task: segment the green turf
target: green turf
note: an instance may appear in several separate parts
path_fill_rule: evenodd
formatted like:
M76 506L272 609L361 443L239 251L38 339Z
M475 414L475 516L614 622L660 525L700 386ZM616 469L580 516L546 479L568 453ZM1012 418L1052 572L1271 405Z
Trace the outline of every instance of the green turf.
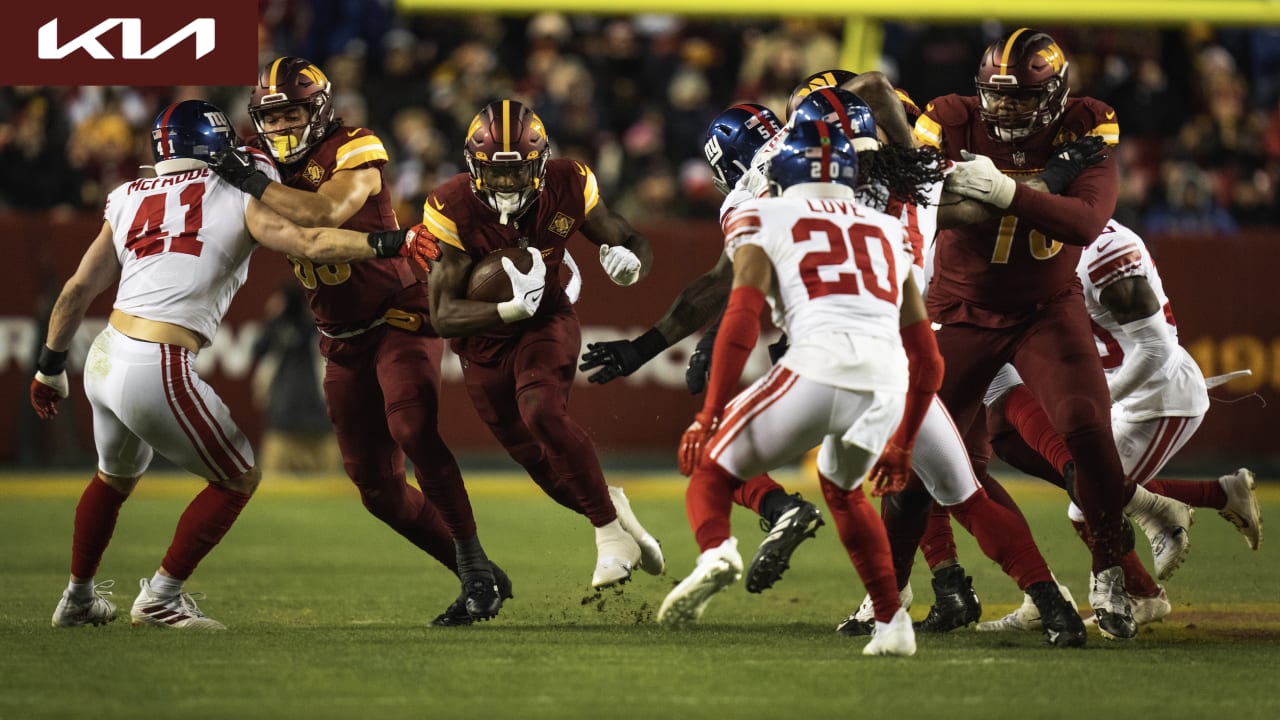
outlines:
M1280 664L1280 575L1270 546L1254 554L1212 510L1199 511L1189 561L1167 585L1175 613L1128 644L1108 643L1093 635L1083 652L1047 649L1036 634L994 635L966 631L919 639L919 654L906 660L860 656L865 640L842 638L832 630L860 601L863 591L830 526L798 551L788 574L774 589L756 597L736 586L713 601L701 625L678 631L655 626L652 616L667 591L692 565L696 552L683 513L679 484L621 475L641 519L664 541L670 565L666 577L639 575L623 589L594 594L587 587L595 552L586 522L536 493L529 482L478 479L472 494L486 549L513 577L516 596L494 621L470 628L428 629L425 624L457 595L453 578L366 514L353 491L339 480L268 483L221 546L205 561L187 589L209 593L201 607L231 628L226 634L198 635L130 627L126 615L139 579L155 570L183 506L199 486L193 482L148 479L126 506L98 580L112 578L124 618L104 628L50 629L49 619L65 581L73 512L82 479L0 480L0 719L177 717L182 718L917 718L1277 718L1280 710L1275 684ZM1035 485L1011 484L1055 572L1084 600L1087 556L1066 523L1061 498ZM963 535L960 550L992 620L1020 603L1020 593ZM736 512L735 529L747 558L762 535L746 511ZM915 618L924 616L931 596L925 572L917 572ZM1280 513L1280 488L1266 488L1263 515ZM816 487L798 486L815 499Z

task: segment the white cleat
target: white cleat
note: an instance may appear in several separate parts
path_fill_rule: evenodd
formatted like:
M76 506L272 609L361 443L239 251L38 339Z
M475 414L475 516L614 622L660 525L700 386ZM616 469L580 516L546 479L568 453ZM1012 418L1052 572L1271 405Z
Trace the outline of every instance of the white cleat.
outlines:
M91 597L85 601L74 600L65 590L53 614L51 623L53 627L75 627L87 625L99 626L113 621L117 614L117 607L105 597L113 594L109 589L115 585L115 580L108 580L94 585Z
M868 636L874 634L875 624L873 603L868 593L854 613L839 624L836 629L838 633L848 636ZM909 610L913 603L913 592L909 582L899 593L900 607L905 610Z
M622 529L620 522L616 520L607 525L595 529L598 557L592 580L592 588L601 589L624 583L629 580L634 569L638 566L641 555L640 547L630 535Z
M639 544L641 554L638 566L647 573L654 575L660 575L665 567L665 561L660 542L644 529L638 520L622 488L610 486L608 490L622 528Z
M743 561L738 551L736 538L730 537L721 544L700 554L694 571L680 582L666 597L660 606L657 617L659 623L666 625L676 625L696 622L701 616L712 597L740 579L743 573Z
M140 580L140 592L131 609L131 620L134 627L145 625L168 628L209 631L218 631L227 629L223 624L207 616L200 610L191 594L183 592L167 597L161 596L152 592L148 579L144 578Z
M915 634L910 617L905 609L900 608L889 623L876 621L876 626L871 639L863 649L862 654L870 656L897 656L906 657L914 655L916 651Z
M1168 580L1187 557L1190 547L1188 528L1194 523L1194 508L1182 502L1153 493L1142 487L1137 487L1133 497L1125 508L1125 513L1139 525L1150 542L1157 579Z
M997 620L978 623L976 627L976 631L987 632L1032 631L1039 631L1043 629L1040 612L1029 594L1024 593L1024 600L1021 606L1017 608L1007 615ZM1070 604L1072 608L1078 610L1077 604L1067 586L1058 583L1058 588L1066 601Z
M1240 468L1235 473L1220 477L1218 481L1228 497L1227 503L1218 513L1222 517L1236 527L1252 550L1258 550L1262 540L1262 522L1259 505L1255 491L1256 483L1254 473L1246 468Z
M1129 596L1130 606L1135 623L1139 626L1161 621L1171 613L1172 608L1166 592L1163 586L1159 586L1159 593L1155 596L1144 598ZM1097 626L1096 616L1089 618L1085 621L1087 625Z

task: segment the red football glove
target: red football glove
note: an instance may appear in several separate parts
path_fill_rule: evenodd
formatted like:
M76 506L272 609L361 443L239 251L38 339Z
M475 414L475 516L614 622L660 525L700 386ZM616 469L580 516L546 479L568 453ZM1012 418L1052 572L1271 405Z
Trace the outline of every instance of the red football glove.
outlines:
M904 449L897 444L896 438L889 441L869 473L868 481L872 489L870 494L874 497L878 497L899 492L905 488L910 476L912 450Z
M400 247L400 255L410 258L416 276L421 280L425 280L430 271L429 261L438 260L442 254L437 239L421 224L417 224L407 230L404 244Z
M681 440L678 453L680 473L686 476L690 476L700 463L706 446L717 430L719 425L719 418L711 416L704 412L699 412L695 417L694 421L685 431Z
M30 393L32 406L40 419L48 420L57 415L56 403L69 395L69 389L66 372L64 371L56 375L48 376L38 371L32 381Z

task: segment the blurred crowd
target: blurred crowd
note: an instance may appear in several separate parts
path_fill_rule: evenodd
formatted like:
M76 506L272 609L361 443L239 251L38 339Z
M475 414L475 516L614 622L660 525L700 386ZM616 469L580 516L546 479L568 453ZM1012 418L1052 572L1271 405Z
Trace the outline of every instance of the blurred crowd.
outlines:
M842 22L838 20L706 21L667 15L604 17L544 13L527 17L396 15L388 0L262 0L261 61L295 53L320 64L333 83L335 106L346 124L370 127L387 143L392 160L388 170L403 222L415 220L428 190L463 168L461 146L467 122L487 101L508 95L529 102L547 124L557 155L584 160L594 168L610 205L637 221L663 216L712 218L720 202L700 151L707 121L733 101L758 101L781 113L792 87L809 72L840 66ZM1147 233L1212 232L1229 235L1241 227L1280 224L1280 29L1218 29L1193 25L1174 29L1045 26L1068 54L1073 95L1091 95L1116 107L1121 129L1120 220ZM0 207L66 212L99 210L110 189L150 162L148 127L163 103L204 96L231 113L243 135L248 136L247 88L0 87ZM921 104L943 93L974 94L973 79L982 50L1010 28L990 22L972 25L886 24L881 69Z

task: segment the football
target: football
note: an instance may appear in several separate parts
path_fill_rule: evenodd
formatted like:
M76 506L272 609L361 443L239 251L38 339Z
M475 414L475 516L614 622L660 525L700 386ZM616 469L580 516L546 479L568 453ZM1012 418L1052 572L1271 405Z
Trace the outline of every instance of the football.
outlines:
M466 297L472 300L495 303L510 300L513 296L510 280L502 266L501 258L510 258L518 270L525 273L531 269L533 261L528 249L519 247L510 247L497 250L475 262L468 281Z

